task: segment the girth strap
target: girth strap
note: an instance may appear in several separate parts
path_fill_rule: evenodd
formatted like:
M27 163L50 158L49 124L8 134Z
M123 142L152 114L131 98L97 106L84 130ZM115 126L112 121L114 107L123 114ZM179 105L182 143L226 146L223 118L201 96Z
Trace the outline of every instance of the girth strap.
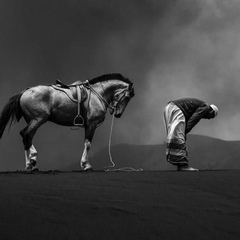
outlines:
M79 85L77 85L76 88L77 93L78 109L77 114L73 121L73 125L76 126L83 126L84 124L84 120L81 115L81 107L80 109L81 105L81 89Z

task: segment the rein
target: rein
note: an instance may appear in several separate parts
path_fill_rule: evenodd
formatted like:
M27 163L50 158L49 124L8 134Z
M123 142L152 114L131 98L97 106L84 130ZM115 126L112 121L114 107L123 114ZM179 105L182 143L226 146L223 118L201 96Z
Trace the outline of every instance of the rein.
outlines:
M115 108L108 103L105 98L102 97L91 85L87 79L83 84L86 88L88 88L94 93L95 93L96 96L98 96L98 98L104 102L109 108L115 111Z

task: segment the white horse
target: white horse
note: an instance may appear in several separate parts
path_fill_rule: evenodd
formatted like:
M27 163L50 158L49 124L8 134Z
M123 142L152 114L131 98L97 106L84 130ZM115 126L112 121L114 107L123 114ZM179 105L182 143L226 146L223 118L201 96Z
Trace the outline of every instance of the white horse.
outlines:
M25 151L26 171L33 171L38 170L36 166L37 160L37 152L32 142L34 136L38 128L47 121L50 121L63 126L74 126L79 125L85 128L85 135L84 150L81 158L80 165L85 171L89 171L93 170L89 162L88 157L92 139L96 129L104 120L108 107L111 114L118 118L121 116L130 100L134 95L133 83L128 79L119 74L115 73L100 76L88 81L82 82L78 81L68 86L65 85L60 82L56 85L42 85L29 88L20 93L13 96L5 106L0 117L0 137L1 139L6 126L10 121L10 127L13 121L19 121L23 116L27 124L25 128L20 131L23 141Z

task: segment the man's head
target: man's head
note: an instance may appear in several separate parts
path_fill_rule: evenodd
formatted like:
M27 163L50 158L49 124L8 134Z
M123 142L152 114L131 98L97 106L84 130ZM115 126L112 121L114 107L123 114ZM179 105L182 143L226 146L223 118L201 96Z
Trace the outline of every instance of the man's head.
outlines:
M210 106L210 111L208 117L209 119L212 118L216 117L218 115L218 111L219 111L216 105L212 104Z

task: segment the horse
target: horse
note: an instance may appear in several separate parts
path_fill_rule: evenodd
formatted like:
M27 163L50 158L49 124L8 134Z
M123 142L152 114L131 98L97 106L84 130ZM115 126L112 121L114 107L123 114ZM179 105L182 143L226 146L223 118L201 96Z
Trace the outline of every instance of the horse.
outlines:
M129 79L118 73L109 73L83 82L77 81L69 85L64 85L59 79L56 84L48 85L40 85L28 88L21 92L11 97L1 112L0 121L0 140L8 123L10 128L13 123L18 122L23 117L26 122L27 126L20 131L24 147L26 165L25 170L30 172L35 171L39 171L36 166L37 162L37 151L32 142L34 136L38 128L45 123L49 121L62 126L74 127L78 126L84 128L85 132L84 143L84 149L81 157L80 164L81 168L85 171L94 171L89 161L88 157L91 144L96 129L103 122L108 108L111 115L117 118L121 117L131 98L135 95L134 91L133 84Z

